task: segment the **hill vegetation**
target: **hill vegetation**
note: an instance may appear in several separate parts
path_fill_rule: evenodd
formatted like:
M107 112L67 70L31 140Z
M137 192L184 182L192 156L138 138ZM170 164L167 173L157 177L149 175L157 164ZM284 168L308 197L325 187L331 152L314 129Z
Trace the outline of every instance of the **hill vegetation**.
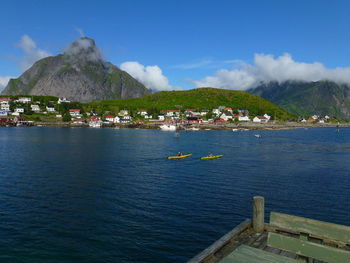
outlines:
M258 96L246 92L240 91L227 90L210 88L200 88L196 89L183 91L164 91L149 95L139 98L119 100L113 100L97 102L85 103L84 108L86 112L91 111L101 112L110 111L116 113L122 109L126 109L133 111L144 109L156 114L160 112L160 111L178 109L182 110L189 109L194 109L201 110L205 109L210 110L222 106L230 107L235 110L240 109L248 109L251 115L262 115L265 113L282 120L297 118L285 110L266 100Z

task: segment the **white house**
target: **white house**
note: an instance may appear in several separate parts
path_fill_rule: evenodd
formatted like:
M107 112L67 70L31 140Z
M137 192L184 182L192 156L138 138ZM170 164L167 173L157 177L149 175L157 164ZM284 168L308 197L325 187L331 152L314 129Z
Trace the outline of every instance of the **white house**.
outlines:
M326 122L322 119L321 118L318 122L322 124Z
M225 112L227 113L223 113L220 117L222 119L226 121L231 120L233 119L233 115L229 112Z
M59 98L57 103L59 104L64 103L70 103L70 101L65 98Z
M115 123L120 123L120 117L116 116L115 117L113 121Z
M205 116L209 111L210 110L201 110L200 113L201 116Z
M159 115L158 116L158 120L160 121L164 121L165 120L165 116L161 114Z
M20 113L18 112L14 112L10 114L13 116L20 116Z
M268 119L266 117L262 116L257 116L253 118L253 122L258 123L267 123L268 121Z
M300 121L304 123L305 122L306 122L305 118L304 118Z
M166 116L169 117L179 116L180 114L180 110L167 110L166 112Z
M220 115L220 113L221 113L219 109L214 109L213 108L212 113L216 115Z
M54 107L46 106L46 108L47 112L51 113L55 112L55 108Z
M0 106L1 110L6 111L10 111L10 106L8 102L9 101L1 101Z
M72 117L79 116L80 116L80 109L71 109L70 108L69 113Z
M269 121L271 118L271 116L265 113L263 116Z
M147 119L152 119L153 116L151 115L145 115L144 118Z
M29 97L20 97L20 99L19 97L17 101L23 103L27 103L31 102L31 98Z
M250 121L249 116L239 116L238 119L238 121Z
M138 113L139 115L144 116L144 117L148 114L146 110L139 110Z
M16 107L15 112L20 113L24 113L24 108L17 108Z
M31 106L31 111L36 112L40 112L40 108L39 105L33 104Z

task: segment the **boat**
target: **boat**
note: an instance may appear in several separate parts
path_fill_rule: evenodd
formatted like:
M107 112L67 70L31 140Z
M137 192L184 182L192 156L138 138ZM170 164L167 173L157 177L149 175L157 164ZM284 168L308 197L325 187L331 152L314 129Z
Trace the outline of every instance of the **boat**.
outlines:
M201 129L194 127L190 128L187 130L198 131Z
M208 156L202 157L199 159L203 160L207 160L216 159L223 157L223 155L217 155L215 156Z
M166 158L168 159L182 159L187 158L193 155L191 154L185 154L187 155L174 156L170 156Z
M236 128L232 129L233 132L237 132L238 130L239 129L234 129Z
M176 131L176 127L175 125L163 124L165 125L161 125L160 128L161 130L166 131Z
M263 137L259 134L255 134L254 136L258 138L259 138Z

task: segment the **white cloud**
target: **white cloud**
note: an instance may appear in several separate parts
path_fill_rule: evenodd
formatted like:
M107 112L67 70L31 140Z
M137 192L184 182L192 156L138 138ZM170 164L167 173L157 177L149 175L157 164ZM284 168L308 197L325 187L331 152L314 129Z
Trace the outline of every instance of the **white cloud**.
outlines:
M175 87L170 85L167 77L163 75L161 68L156 65L152 66L145 66L137 62L125 62L120 65L120 68L128 73L133 77L142 83L147 87L145 88L151 89L155 91L166 90L173 90L182 89L179 87Z
M255 54L253 65L246 64L242 64L239 68L235 68L231 70L223 69L219 70L212 76L208 76L200 80L192 81L198 87L211 87L228 89L243 90L257 86L259 83L273 81L281 82L289 80L308 81L330 80L339 83L346 83L350 84L350 67L330 69L326 68L322 63L318 62L310 63L296 62L291 55L287 53L276 58L272 55L259 54Z
M37 48L36 43L27 35L23 35L20 40L18 44L18 47L22 49L25 55L20 63L22 70L26 70L32 66L37 60L50 56L50 53L44 50Z
M0 92L5 88L8 83L8 82L11 78L15 78L16 77L4 76L0 76Z
M83 37L81 37L74 42L72 43L64 50L65 54L67 54L73 56L78 56L83 53L83 56L78 58L83 58L88 60L91 61L98 61L102 60L102 56L100 51L95 44L94 40L89 38Z

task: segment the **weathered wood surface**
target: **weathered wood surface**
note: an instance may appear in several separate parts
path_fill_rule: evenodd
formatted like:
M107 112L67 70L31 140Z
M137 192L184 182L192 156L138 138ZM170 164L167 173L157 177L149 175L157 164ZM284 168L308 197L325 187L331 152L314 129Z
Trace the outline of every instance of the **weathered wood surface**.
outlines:
M350 252L346 250L336 248L298 239L291 237L275 233L268 233L268 237L267 244L268 246L291 252L295 253L299 255L331 263L350 263Z
M226 257L222 260L218 262L220 263L297 263L298 261L287 257L275 254L259 249L243 245L239 247Z
M319 238L324 239L335 240L340 241L347 244L350 244L350 227L316 220L284 214L281 213L271 212L270 219L270 225L274 227L278 227L282 229L288 229L302 233L306 233Z
M229 232L200 253L193 258L188 261L187 263L195 263L204 262L204 260L212 255L220 249L222 248L228 243L236 236L237 236L245 230L250 227L251 227L251 219L247 219L244 221Z
M253 208L252 223L254 231L258 233L262 233L264 230L264 213L265 215L264 208L264 197L260 196L254 196L253 201Z

